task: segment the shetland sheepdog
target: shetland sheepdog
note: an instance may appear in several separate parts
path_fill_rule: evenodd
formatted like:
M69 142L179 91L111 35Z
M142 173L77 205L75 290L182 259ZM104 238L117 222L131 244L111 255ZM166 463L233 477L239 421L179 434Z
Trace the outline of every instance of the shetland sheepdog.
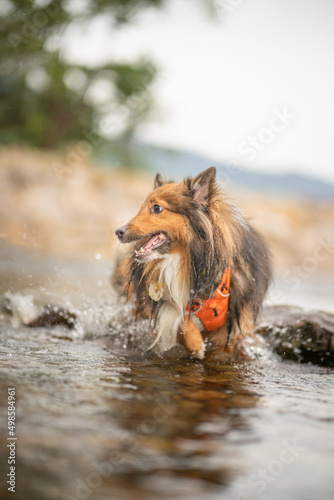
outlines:
M134 302L137 317L150 318L155 339L152 345L158 344L161 351L167 350L178 344L182 345L193 358L203 359L206 351L216 350L220 358L239 359L243 357L242 341L245 336L252 335L270 279L271 271L269 251L263 239L242 214L219 189L216 180L216 169L211 167L193 178L187 178L182 182L166 181L157 173L154 183L154 190L144 201L138 214L125 225L115 230L120 242L130 244L128 253L118 260L113 279L114 286Z

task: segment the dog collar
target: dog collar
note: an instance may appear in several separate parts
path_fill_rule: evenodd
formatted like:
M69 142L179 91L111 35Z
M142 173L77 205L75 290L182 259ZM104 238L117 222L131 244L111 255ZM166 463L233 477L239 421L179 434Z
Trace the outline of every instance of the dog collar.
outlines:
M196 315L202 322L206 330L207 331L211 331L219 328L225 324L226 322L228 307L230 292L230 267L228 267L224 274L221 282L212 296L212 297L206 300L197 298L194 299L191 310L191 313ZM186 310L189 311L190 307L189 302Z

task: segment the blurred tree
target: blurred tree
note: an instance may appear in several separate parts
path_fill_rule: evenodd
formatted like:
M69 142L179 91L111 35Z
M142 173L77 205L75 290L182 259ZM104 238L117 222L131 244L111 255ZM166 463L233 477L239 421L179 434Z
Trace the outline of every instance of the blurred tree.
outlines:
M114 121L111 126L124 137L131 137L139 124L151 115L153 101L149 90L157 74L156 66L150 61L142 59L129 64L113 63L99 67L91 68L70 63L63 56L58 42L73 23L88 23L102 14L108 16L114 28L119 28L132 20L139 11L149 6L160 7L166 0L78 0L14 0L1 0L0 9L0 142L5 143L23 141L37 146L52 147L71 141L82 140L84 134L92 136L104 117L113 114L117 117L118 131ZM100 85L108 90L105 98L96 102L93 89Z

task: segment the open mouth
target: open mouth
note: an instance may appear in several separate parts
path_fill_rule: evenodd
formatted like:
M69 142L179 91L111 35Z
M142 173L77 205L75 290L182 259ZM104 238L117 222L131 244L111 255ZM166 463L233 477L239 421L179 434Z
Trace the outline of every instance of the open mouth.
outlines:
M160 248L164 245L169 241L168 236L161 232L160 233L154 234L139 250L135 250L135 252L137 260L145 260L152 255L156 250Z

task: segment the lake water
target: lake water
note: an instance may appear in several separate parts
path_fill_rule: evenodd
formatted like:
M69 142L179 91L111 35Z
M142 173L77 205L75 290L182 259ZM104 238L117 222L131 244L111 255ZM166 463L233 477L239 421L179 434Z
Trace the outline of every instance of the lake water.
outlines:
M112 263L101 260L99 255L90 261L72 261L34 255L17 249L3 246L0 255L0 292L2 296L0 389L1 397L1 498L15 498L7 489L8 457L7 401L8 387L15 388L16 406L16 498L27 500L57 499L128 500L178 499L207 500L236 499L332 500L334 496L334 385L332 368L283 361L264 346L257 350L256 360L245 363L201 362L178 356L161 357L146 351L148 325L144 322L134 324L128 307L118 306L108 284ZM34 319L46 302L70 310L75 315L72 329L60 326L33 328L22 325ZM314 299L304 286L294 300L297 305L308 305L303 296L315 307L320 307L321 292ZM324 296L328 286L325 282L322 289Z

